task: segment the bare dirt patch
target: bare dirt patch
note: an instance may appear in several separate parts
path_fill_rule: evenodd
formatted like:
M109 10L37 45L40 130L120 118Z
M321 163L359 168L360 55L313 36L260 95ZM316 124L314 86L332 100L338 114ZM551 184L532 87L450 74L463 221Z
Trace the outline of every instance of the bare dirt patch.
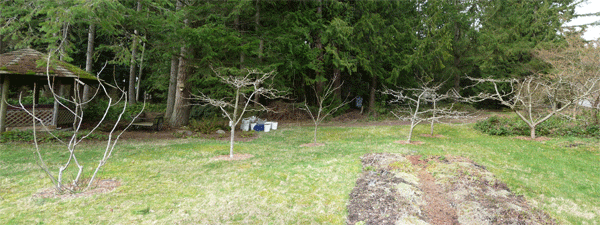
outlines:
M483 166L477 164L466 158L451 156L432 156L404 155L384 153L373 153L362 156L363 171L350 195L350 199L347 206L348 212L347 224L361 223L366 224L556 224L556 222L545 213L531 207L523 197L511 193L507 185L499 181Z
M233 157L230 157L230 155L222 155L211 158L212 160L219 161L223 160L224 161L232 161L245 160L254 157L252 154L234 154Z
M527 140L531 141L532 140L540 142L552 140L552 138L546 137L537 137L534 139L530 138L532 137L521 136L518 136L514 137L514 138L522 140Z
M323 143L307 143L305 144L301 144L300 147L318 147L326 145Z
M51 198L70 199L82 197L88 197L93 195L100 194L108 193L112 191L118 187L122 185L118 180L110 179L103 179L101 180L97 180L89 189L85 191L72 193L70 192L59 193L56 188L46 188L37 193L32 196L35 198ZM72 188L73 187L67 187Z

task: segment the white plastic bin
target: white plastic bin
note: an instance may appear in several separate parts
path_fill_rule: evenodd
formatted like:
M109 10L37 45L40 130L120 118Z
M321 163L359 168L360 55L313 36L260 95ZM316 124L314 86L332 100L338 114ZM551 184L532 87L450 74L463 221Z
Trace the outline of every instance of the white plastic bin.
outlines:
M250 127L250 121L247 119L243 119L241 125L241 130L244 131L249 131Z
M265 122L264 125L264 132L269 132L271 129L271 122Z
M277 130L278 124L278 122L271 122L271 129L273 130Z

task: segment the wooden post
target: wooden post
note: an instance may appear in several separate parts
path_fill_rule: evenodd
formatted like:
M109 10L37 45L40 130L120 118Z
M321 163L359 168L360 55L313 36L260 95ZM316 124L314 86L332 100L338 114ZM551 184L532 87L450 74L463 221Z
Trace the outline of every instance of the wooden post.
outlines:
M7 123L6 116L7 118L7 103L6 101L8 98L9 91L8 93L9 85L9 79L8 75L4 75L2 81L3 79L2 85L0 101L0 133L6 131Z

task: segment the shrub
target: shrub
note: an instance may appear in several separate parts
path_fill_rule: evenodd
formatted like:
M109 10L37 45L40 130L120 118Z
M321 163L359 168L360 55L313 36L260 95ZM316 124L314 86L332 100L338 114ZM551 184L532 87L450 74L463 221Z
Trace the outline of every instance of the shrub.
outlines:
M596 125L586 125L586 124L573 121L564 120L558 117L553 117L536 126L536 134L543 136L563 136L586 137L600 137L600 128ZM475 129L487 134L492 135L504 136L511 135L520 135L529 136L529 128L524 121L517 117L503 117L493 116L485 120L480 121L475 124Z
M496 116L493 116L485 120L481 121L480 121L475 124L475 129L487 134L492 135L504 136L508 135L512 135L514 134L512 128L507 124L510 124L507 118L504 118Z
M217 117L212 117L214 118L201 120L191 119L191 120L189 124L189 128L193 131L205 134L210 134L214 133L218 130L230 131L230 127L228 125L228 121L221 119Z
M193 105L191 109L190 115L190 119L201 120L209 118L215 118L220 115L222 113L219 108L212 106L207 106L209 105L204 106L200 105Z
M108 105L108 101L104 99L95 99L94 101L88 104L84 111L84 120L87 122L96 122L100 120L104 114ZM135 115L141 111L145 104L141 103L132 105L128 105L122 119L129 121L134 118ZM117 121L119 115L123 107L124 102L120 102L115 107L111 107L108 112L104 121L109 123ZM165 104L154 104L146 103L145 107L144 112L165 112L166 108Z

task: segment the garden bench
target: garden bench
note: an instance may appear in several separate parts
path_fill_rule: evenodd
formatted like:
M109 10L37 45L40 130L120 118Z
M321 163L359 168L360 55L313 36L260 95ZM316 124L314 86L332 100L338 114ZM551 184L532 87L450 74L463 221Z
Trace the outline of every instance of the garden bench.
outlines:
M163 113L149 113L143 112L131 125L138 128L141 127L150 127L154 130L159 132L162 128L164 121L164 117Z

